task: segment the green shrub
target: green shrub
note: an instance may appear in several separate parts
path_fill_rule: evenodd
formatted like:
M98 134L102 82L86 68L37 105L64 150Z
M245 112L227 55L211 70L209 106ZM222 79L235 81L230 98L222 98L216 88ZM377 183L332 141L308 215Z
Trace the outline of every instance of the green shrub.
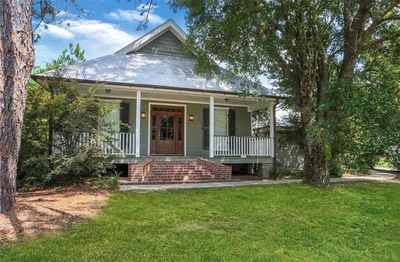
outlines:
M275 170L276 171L272 173L271 178L272 179L280 179L289 178L296 179L303 178L304 176L304 172L303 170L295 169L291 169L288 167L284 165L280 164L278 164Z
M107 170L112 169L111 158L103 153L100 148L88 145L76 148L72 155L63 155L41 156L27 159L21 164L20 168L21 172L19 175L19 184L25 186L51 185L60 184L67 184L81 181L90 177L98 177L107 174Z
M287 167L283 165L277 165L277 168L276 166L275 172L273 172L272 178L275 179L281 179L289 175L290 172L288 167Z
M119 172L113 171L113 173L109 175L98 175L96 183L98 188L100 189L113 190L117 190L118 188L118 180L120 175Z
M20 163L19 169L21 170L18 176L18 185L31 186L44 185L49 183L51 180L51 176L50 174L52 170L54 162L54 157L41 155L28 158L24 161Z

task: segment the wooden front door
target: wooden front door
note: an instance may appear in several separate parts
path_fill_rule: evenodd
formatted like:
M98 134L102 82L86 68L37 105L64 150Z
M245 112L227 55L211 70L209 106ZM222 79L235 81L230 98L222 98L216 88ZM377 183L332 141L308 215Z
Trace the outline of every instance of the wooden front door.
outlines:
M152 105L151 110L151 131L150 129L151 135L151 154L154 155L156 154L161 155L173 155L171 154L181 155L183 154L184 132L184 107L171 106L157 105Z

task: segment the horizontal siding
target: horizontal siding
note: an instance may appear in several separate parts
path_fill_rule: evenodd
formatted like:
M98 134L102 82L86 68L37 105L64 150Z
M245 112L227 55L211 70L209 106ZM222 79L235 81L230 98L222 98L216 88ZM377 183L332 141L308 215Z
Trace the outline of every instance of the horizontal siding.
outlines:
M165 55L181 57L189 57L192 55L190 55L184 51L183 45L181 41L172 33L168 30L167 32L157 38L136 52Z
M207 149L203 149L203 109L209 106L202 104L186 104L187 115L186 122L187 146L186 145L187 156L202 156L207 157L209 153ZM230 109L234 109L236 113L236 136L251 136L251 115L245 107L229 107ZM150 115L148 111L149 109L149 103L163 103L161 102L155 102L144 100L141 101L141 112L146 112L146 118L141 120L141 151L140 149L141 156L148 156L148 149L149 119ZM136 122L136 99L122 100L130 104L129 118L129 122L131 126L130 130L131 134L135 132ZM194 116L194 121L188 121L189 114Z

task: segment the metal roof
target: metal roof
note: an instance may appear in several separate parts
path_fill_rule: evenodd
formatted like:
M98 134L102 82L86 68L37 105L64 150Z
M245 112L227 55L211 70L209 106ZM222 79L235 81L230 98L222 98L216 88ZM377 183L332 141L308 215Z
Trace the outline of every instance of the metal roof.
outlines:
M178 57L165 55L136 52L155 39L169 30L183 43L186 38L186 34L175 22L169 20L127 46L118 51L114 54L105 56L68 66L57 71L50 71L39 74L33 76L33 78L50 78L59 77L69 80L77 80L82 82L91 83L95 82L122 85L165 88L207 92L236 93L243 93L243 90L251 91L254 95L259 95L284 98L273 93L268 89L246 79L233 75L223 68L219 68L219 73L214 75L210 80L194 72L196 61L192 58Z
M243 80L243 78L235 77L232 78L225 70L221 69L221 74L217 75L213 78L209 79L194 72L195 60L190 58L175 57L171 56L142 53L135 53L126 55L114 54L87 61L66 67L56 72L50 71L36 75L36 77L43 77L47 78L60 77L66 79L72 79L93 82L102 82L123 84L139 86L156 86L173 88L203 91L211 91L225 93L242 93L244 83L246 86L253 85L253 82ZM268 92L268 89L263 87L256 89L255 94L273 96L273 94Z

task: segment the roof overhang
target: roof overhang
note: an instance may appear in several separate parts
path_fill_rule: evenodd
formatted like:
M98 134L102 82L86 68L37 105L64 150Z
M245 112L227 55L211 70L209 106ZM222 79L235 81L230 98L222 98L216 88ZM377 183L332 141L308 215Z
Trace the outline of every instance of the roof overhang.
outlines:
M203 90L195 88L189 88L191 87L186 88L167 86L154 85L144 84L138 84L117 82L107 81L98 81L83 79L51 77L38 75L33 75L31 76L35 81L42 82L60 81L71 82L75 82L85 84L104 85L115 86L119 86L138 89L141 88L145 89L162 90L176 91L196 93L207 94L211 95L216 94L236 96L242 96L242 93L222 91L212 90ZM287 98L283 96L277 95L257 94L259 95L247 95L247 96L256 98L259 97L267 98L277 100L283 100Z

